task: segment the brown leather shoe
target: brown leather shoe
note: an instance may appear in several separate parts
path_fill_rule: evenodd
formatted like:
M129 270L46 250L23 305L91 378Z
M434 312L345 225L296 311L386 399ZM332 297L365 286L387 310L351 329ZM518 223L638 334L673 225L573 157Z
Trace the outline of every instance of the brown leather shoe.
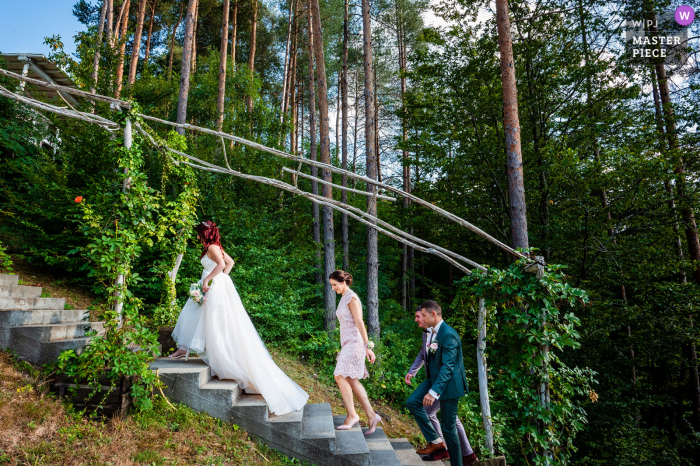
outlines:
M463 456L463 466L468 466L478 461L478 459L475 453L471 453L473 454L467 456Z
M440 452L435 452L429 455L422 457L423 461L441 461L445 459L449 459L450 458L449 451L445 450Z
M429 443L427 447L416 452L420 455L429 455L435 452L439 452L447 450L446 446L444 442L442 442L438 444L433 443Z

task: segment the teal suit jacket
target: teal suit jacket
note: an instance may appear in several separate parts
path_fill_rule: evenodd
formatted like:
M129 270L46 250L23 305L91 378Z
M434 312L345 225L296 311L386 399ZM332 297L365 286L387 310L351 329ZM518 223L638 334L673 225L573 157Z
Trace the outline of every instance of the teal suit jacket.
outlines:
M438 343L438 347L434 352L429 348L426 357L426 372L432 385L431 389L439 395L440 399L453 399L463 397L468 391L460 335L452 328L443 321L434 341Z

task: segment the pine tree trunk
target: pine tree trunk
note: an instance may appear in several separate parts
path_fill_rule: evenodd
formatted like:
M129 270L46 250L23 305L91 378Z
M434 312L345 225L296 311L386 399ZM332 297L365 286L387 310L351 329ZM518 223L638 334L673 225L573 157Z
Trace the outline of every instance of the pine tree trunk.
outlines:
M377 180L377 166L374 94L372 35L371 28L370 5L369 0L362 0L363 40L364 71L365 127L366 163L366 177ZM380 340L380 328L378 314L378 234L376 229L368 226L367 231L367 301L368 329L373 338ZM377 212L376 198L367 196L367 213L372 216L376 216ZM374 195L377 191L377 186L368 184L366 190Z
M199 0L197 0L195 11L194 20L194 25L192 39L192 56L190 61L191 65L191 73L196 73L197 57L197 42L198 18L199 4Z
M257 20L258 4L257 0L252 0L251 36L248 68L249 68L251 83L254 78L254 72L257 32ZM252 96L247 96L247 110L250 115L253 109L253 103Z
M230 0L224 0L223 5L222 30L220 56L219 80L218 84L217 107L217 130L221 131L223 126L224 116L224 108L227 66L228 36L228 28L230 12Z
M107 10L106 23L105 27L106 29L106 33L105 42L112 47L113 25L114 18L113 9L114 7L113 0L104 0L108 2Z
M512 46L512 39L507 0L496 0L499 47L501 62L501 75L503 95L503 111L507 158L511 223L513 247L518 248L529 248L522 158L521 145L521 130L519 122L515 69Z
M655 61L655 68L665 120L666 133L671 151L678 155L675 168L676 178L676 191L681 204L680 209L685 229L686 240L690 258L693 265L692 273L696 284L700 284L700 241L698 235L698 230L693 209L687 202L685 166L680 153L680 149L677 137L674 111L670 95L665 67L663 61ZM654 13L650 13L653 24L648 27L652 36L658 36L658 31L656 24L656 17Z
M130 87L135 83L138 62L140 55L141 43L147 0L141 0L139 6L137 21L137 27L135 32L130 66L128 78L128 86Z
M280 122L284 122L284 116L288 109L288 83L291 64L292 27L293 11L295 2L292 0L289 7L287 36L285 54L283 78L283 87L281 95L281 105Z
M237 27L238 23L237 20L238 4L238 0L235 0L234 5L233 15L232 36L231 58L232 62L232 69L235 73L236 67L236 56L237 34Z
M691 402L693 414L692 419L692 423L696 430L700 427L700 378L698 372L698 364L696 346L694 342L688 344L688 351L692 390L691 397ZM683 284L687 283L687 276L683 266L684 256L681 239L679 233L679 223L677 217L677 211L675 201L673 195L673 188L669 182L665 181L664 185L669 198L669 209L673 220L674 240L674 244L679 261L681 265L679 273L679 282ZM662 106L655 74L655 69L652 69L651 76L653 95L655 106L655 113L658 133L663 139L665 133L663 125ZM692 315L688 317L692 328ZM662 140L661 145L660 149L664 149Z
M186 0L180 0L180 13L177 21L173 29L171 37L170 48L169 60L168 71L168 81L170 81L172 76L172 69L174 52L175 38L176 33L183 16L184 2Z
M320 148L321 162L331 165L330 144L329 109L327 82L325 67L325 61L319 2L318 0L310 0L310 5L313 18L313 25L314 45L319 108ZM331 286L328 277L336 268L335 263L335 248L333 210L330 206L323 206L324 254L324 278L325 290L324 294L326 331L334 330L336 326L335 310L336 306L336 295ZM322 188L322 196L332 200L332 189L330 185L324 184ZM321 174L323 181L332 181L331 171L322 168Z
M150 13L149 26L147 37L146 47L144 59L144 65L148 67L148 60L150 53L152 34L153 27L155 15L155 11L157 0L153 0L152 8Z
M91 78L91 85L90 92L95 93L97 88L100 57L100 52L102 45L102 37L105 25L105 19L107 15L107 11L109 6L109 0L103 0L98 28L98 33L95 48L95 52L93 62L93 72Z
M309 122L310 160L317 160L317 146L315 100L314 57L313 51L314 45L313 22L310 8L307 8L308 26L308 63L309 83L308 87L309 103ZM322 281L322 276L321 272L322 266L321 240L320 227L320 211L318 203L313 203L312 207L313 211L313 237L316 248L316 262L315 283L319 285ZM318 183L312 179L312 193L318 195ZM311 174L315 179L318 175L318 169L315 165L311 165ZM326 324L324 317L324 329Z
M183 46L183 53L181 70L180 87L177 111L177 123L186 123L187 108L190 79L191 64L192 56L195 13L197 4L197 0L189 0L185 24L185 34ZM184 135L185 131L183 128L176 128L179 134Z
M348 0L344 0L344 7L343 42L342 55L341 88L342 102L342 166L343 170L347 170L348 156L348 64L349 30L349 9ZM341 223L342 237L343 263L343 270L349 270L349 245L348 218L346 214L343 214ZM347 203L347 191L342 189L341 196L341 202ZM342 186L347 187L348 180L346 175L342 175Z
M290 88L287 103L291 102L292 107L293 123L292 127L290 130L290 145L292 148L294 154L296 154L298 150L296 138L298 124L299 122L297 114L299 107L297 100L297 92L296 88L297 84L297 67L298 45L298 28L296 24L297 13L296 8L297 1L295 0L295 10L293 18L294 27L292 32L291 57L291 61L289 73L289 82L292 84L287 86Z
M113 47L118 44L121 38L121 34L124 34L121 30L121 25L124 13L124 10L127 5L127 0L123 0L121 4L120 10L118 15L115 21L112 29L114 33L112 37L112 42L111 46Z
M397 37L400 81L401 85L402 119L402 142L408 141L407 116L405 111L406 75L406 60L405 39L403 27L403 19L397 2L396 8L397 12ZM409 301L409 258L413 249L403 243L402 248L402 308L407 310ZM408 193L411 193L410 174L410 166L408 162L409 155L407 150L403 147L402 152L403 168L402 172L403 190ZM411 200L404 198L403 203L404 216L407 216L407 210Z
M122 9L122 15L121 30L119 44L119 56L115 79L116 87L115 97L119 98L121 93L124 67L126 45L128 34L128 24L130 4L130 0L126 0Z

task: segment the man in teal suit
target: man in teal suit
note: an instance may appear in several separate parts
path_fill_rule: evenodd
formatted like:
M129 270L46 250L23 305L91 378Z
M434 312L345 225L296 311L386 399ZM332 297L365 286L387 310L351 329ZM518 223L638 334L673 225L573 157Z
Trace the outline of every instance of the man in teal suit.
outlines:
M434 301L430 300L421 304L421 312L426 323L430 330L426 344L426 367L427 377L408 399L406 405L414 417L426 440L438 450L441 439L430 422L423 406L431 406L438 399L440 400L442 433L450 458L450 466L463 466L463 459L456 426L456 421L459 399L468 392L460 335L442 319L441 307Z

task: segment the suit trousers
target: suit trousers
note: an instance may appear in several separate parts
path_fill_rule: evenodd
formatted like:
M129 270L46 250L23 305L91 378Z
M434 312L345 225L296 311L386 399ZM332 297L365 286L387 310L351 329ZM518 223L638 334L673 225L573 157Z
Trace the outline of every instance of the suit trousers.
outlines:
M439 399L434 402L432 406L423 406L429 419L439 437L442 437L442 432L439 420L436 415L440 408L441 401ZM468 456L472 454L473 450L471 447L463 425L457 415L456 422L456 427L460 443L462 454L462 456Z
M459 398L440 400L441 410L441 417L442 437L446 444L450 457L450 462L451 466L462 466L462 453L456 427L457 414ZM406 404L409 410L414 417L426 440L429 442L436 440L440 437L431 423L422 402L425 396L430 390L432 383L429 379L425 379L409 397Z

